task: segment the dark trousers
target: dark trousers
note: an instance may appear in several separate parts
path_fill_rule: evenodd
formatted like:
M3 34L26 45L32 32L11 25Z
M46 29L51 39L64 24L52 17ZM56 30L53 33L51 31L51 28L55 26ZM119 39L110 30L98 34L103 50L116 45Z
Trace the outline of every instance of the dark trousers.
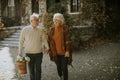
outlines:
M64 58L64 55L59 55L58 54L57 59L55 62L57 66L57 69L59 77L63 76L63 78L64 80L68 80L68 60L65 56Z
M28 64L29 69L30 73L30 80L41 80L41 66L43 55L43 53L33 54L28 53L26 54L29 58L30 56L30 62Z

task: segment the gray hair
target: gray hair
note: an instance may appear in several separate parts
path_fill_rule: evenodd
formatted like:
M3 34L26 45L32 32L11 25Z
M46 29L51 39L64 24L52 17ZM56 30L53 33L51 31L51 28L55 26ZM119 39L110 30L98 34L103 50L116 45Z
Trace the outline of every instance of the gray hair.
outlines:
M30 22L36 18L40 19L39 18L39 14L35 13L33 13L30 17Z
M65 21L63 14L59 13L55 13L53 17L53 21L56 19L61 21L63 25Z

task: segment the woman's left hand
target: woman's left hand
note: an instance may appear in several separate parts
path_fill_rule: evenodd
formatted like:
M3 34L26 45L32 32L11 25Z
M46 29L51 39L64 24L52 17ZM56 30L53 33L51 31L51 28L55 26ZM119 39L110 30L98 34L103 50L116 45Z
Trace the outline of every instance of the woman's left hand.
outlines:
M68 50L65 54L65 57L70 57Z

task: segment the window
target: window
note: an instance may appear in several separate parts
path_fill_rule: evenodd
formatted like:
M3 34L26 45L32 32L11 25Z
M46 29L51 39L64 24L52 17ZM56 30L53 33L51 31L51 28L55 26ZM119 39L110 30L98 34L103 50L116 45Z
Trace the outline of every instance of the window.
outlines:
M59 3L61 1L59 0L55 0L56 3Z
M71 0L70 4L71 2L70 8L71 6L71 10L69 11L74 12L80 12L80 7L81 9L80 4L81 1L79 0Z
M46 0L47 7L47 11L48 13L51 6L53 7L53 5L54 5L61 2L61 0Z
M32 13L35 12L35 13L39 13L39 2L35 0L32 0Z

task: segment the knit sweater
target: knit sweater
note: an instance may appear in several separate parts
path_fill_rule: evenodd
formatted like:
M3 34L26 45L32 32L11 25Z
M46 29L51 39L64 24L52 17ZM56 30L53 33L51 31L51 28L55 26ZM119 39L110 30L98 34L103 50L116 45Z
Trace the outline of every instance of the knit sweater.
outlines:
M25 51L23 52L27 53L34 54L42 52L44 47L47 49L49 49L48 43L47 40L47 36L45 34L44 30L42 28L38 27L34 28L34 27L31 26L33 25L28 25L30 26L27 26L22 29L19 41L19 53L21 54L23 51L23 46L25 49L24 48Z

